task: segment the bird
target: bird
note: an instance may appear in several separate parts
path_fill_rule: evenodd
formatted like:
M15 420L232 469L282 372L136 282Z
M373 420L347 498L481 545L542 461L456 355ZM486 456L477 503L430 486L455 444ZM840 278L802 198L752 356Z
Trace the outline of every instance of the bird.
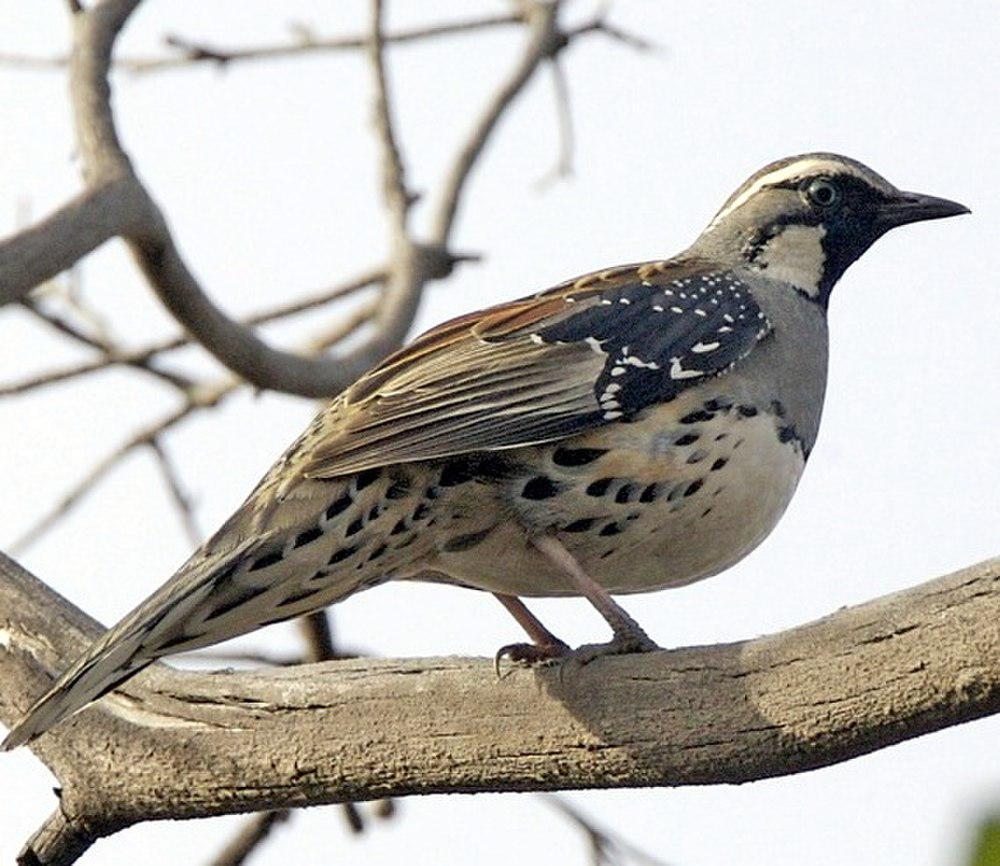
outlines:
M725 571L762 543L786 509L816 442L826 387L828 352L827 312L831 291L846 269L886 232L900 225L970 213L965 206L946 199L902 191L859 161L819 151L778 160L757 171L731 195L690 248L671 258L605 268L521 299L457 317L425 333L371 369L324 408L227 521L161 587L94 642L8 733L4 750L29 742L164 656L205 647L270 624L310 613L388 580L428 580L493 592L532 640L503 647L499 654L525 664L659 649L613 596L681 586ZM573 650L547 630L521 599L542 596L584 596L611 626L612 641Z

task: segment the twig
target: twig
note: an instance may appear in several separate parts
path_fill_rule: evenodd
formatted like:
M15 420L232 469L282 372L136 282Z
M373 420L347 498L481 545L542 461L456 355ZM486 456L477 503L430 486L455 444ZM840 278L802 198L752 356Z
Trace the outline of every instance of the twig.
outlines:
M315 353L323 352L357 332L360 328L374 319L377 314L379 305L378 300L372 300L352 312L339 321L333 324L328 330L313 337L309 344L309 350Z
M165 44L181 52L179 56L146 58L138 57L125 57L115 60L114 66L136 74L152 73L205 63L226 67L243 61L294 58L312 54L362 49L368 46L369 36L318 38L310 35L287 44L238 48L222 48L171 34L164 38ZM385 36L385 44L402 44L428 40L441 36L455 35L518 24L522 20L518 14L508 14L402 30ZM64 68L68 63L68 56L46 58L14 54L0 54L0 65L43 70Z
M523 90L544 58L556 49L558 33L556 26L559 2L545 3L531 2L526 6L527 24L529 31L528 41L515 68L493 95L462 146L446 177L433 222L433 237L440 246L447 247L459 206L461 195L467 180L487 141L493 132L501 116Z
M160 437L155 437L147 443L155 457L172 501L179 516L185 532L190 543L196 547L201 543L202 535L197 524L192 503L181 484L178 471L163 446Z
M145 369L146 365L154 356L186 347L195 342L189 335L178 335L138 349L112 352L99 359L43 373L0 387L0 397L23 393L40 387L97 372L112 366L127 365ZM244 325L253 326L272 322L315 309L381 283L386 279L385 268L378 268L363 273L346 282L300 299L269 308L246 317L241 320Z
M291 816L291 809L281 809L257 813L245 821L243 826L233 839L209 862L209 866L242 866L248 859L255 848L269 837L272 832L278 825L287 821Z
M406 188L405 173L390 111L390 92L385 67L382 27L383 0L371 0L371 29L368 50L368 57L374 79L374 125L379 146L383 200L392 220L397 242L405 238L407 213L414 199Z
M57 331L84 345L102 352L106 364L114 363L113 359L121 356L120 351L103 338L86 334L66 319L53 312L46 310L31 297L21 298L20 304L42 322ZM156 366L147 357L125 360L120 362L153 376L185 393L193 386L193 380L182 374L164 370ZM43 374L32 379L35 384L25 388L23 382L8 386L0 387L0 396L5 396L59 380L51 374Z
M557 54L550 59L550 68L555 97L558 137L558 154L554 166L536 182L536 188L545 189L556 181L570 176L573 172L573 156L575 144L572 114L568 81Z
M193 391L183 406L134 434L99 462L66 494L22 535L8 547L17 556L34 543L77 506L82 499L122 461L137 448L150 445L161 435L189 417L195 411L217 405L222 399L232 393L241 383L236 380L230 380L223 384Z
M139 0L103 0L85 14L74 28L74 48L70 70L70 87L85 182L96 187L113 179L125 182L133 207L122 235L155 293L170 313L203 346L234 373L260 389L269 389L311 397L331 396L355 380L364 370L401 345L415 315L425 280L415 272L405 282L392 275L405 290L385 292L378 332L337 359L305 357L273 348L217 307L186 265L163 214L139 180L117 134L108 79L111 53L118 34L136 7Z
M559 811L584 833L590 846L590 866L625 866L629 861L646 866L668 866L665 862L650 855L617 835L599 826L588 816L568 803L564 798L549 794L541 794L541 798L552 807Z

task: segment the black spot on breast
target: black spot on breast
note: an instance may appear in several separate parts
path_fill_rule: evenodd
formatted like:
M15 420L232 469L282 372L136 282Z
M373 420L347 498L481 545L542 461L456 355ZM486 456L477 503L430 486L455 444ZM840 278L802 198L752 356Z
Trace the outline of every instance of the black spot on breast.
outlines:
M443 546L443 551L448 552L459 552L471 549L479 544L488 537L494 528L492 526L480 531L456 536L448 540Z
M248 603L258 596L264 593L270 588L268 584L263 586L254 586L248 587L241 592L231 596L223 603L213 608L211 612L203 619L206 623L240 606Z
M678 446L686 446L695 443L700 438L698 434L691 433L687 433L676 440L674 444Z
M691 496L701 489L704 483L702 479L697 479L689 484L684 491L683 496L687 497Z
M562 531L572 533L584 532L590 530L597 520L593 518L583 518L574 521L562 527Z
M368 514L367 520L370 522L378 519L385 510L383 506L379 504L377 504L371 508Z
M707 508L700 514L702 518L708 516L711 512L713 510L711 506Z
M787 425L779 428L778 433L779 442L786 443L798 440L798 435L794 425Z
M381 468L372 468L363 470L356 475L354 480L355 484L355 490L359 491L369 486L381 476Z
M428 486L424 492L424 498L431 501L437 499L439 495L439 488L436 486Z
M323 535L323 531L320 527L316 526L299 533L296 537L293 545L296 549L314 541Z
M358 551L357 546L349 546L340 549L333 553L328 562L331 566L337 564L345 560Z
M560 486L550 478L543 476L536 476L528 481L522 489L521 496L526 499L535 501L550 498L556 495L560 492Z
M369 556L367 560L368 562L372 562L380 557L385 553L388 548L388 544L382 544L373 551Z
M449 462L442 469L439 479L440 486L445 487L453 487L471 481L473 477L468 461L463 459Z
M624 483L618 490L614 498L616 503L624 504L631 501L636 490L635 486L629 483Z
M364 517L359 517L350 523L345 531L345 535L349 537L350 536L356 534L362 530L365 524Z
M639 497L639 501L643 503L651 503L657 498L659 491L659 487L657 484L653 483L644 488Z
M287 597L283 599L274 606L278 608L292 605L304 600L317 592L318 590L314 588L312 589L304 589L299 592Z
M756 416L758 414L758 410L755 406L749 405L740 405L738 408L738 413L743 417L747 418Z
M411 517L411 521L416 521L421 520L429 515L430 511L430 506L425 502L421 502L414 511Z
M592 497L600 497L605 495L615 479L611 478L602 478L591 483L587 487L585 492Z
M599 532L600 536L613 536L622 532L622 528L616 523L611 523L604 526Z
M405 519L401 519L394 525L390 532L390 535L395 535L400 534L410 528L406 520Z
M567 467L573 467L587 465L599 459L607 453L607 449L595 448L556 448L551 458L555 464Z
M417 537L417 533L414 532L408 537L397 545L395 549L398 550L405 548L409 546L415 541Z
M283 550L278 550L269 552L256 559L249 568L248 571L254 571L262 569L278 563L283 559Z
M711 467L711 471L716 471L721 470L727 463L729 461L725 458L719 458L714 461Z
M611 548L606 551L600 555L600 559L604 559L609 557L617 552L617 548Z
M786 410L783 404L780 400L773 400L770 405L771 412L779 418L783 418L786 414Z
M687 425L710 421L715 417L714 413L702 410L697 410L684 415L679 419L679 423Z
M698 449L690 454L686 461L686 463L691 465L696 464L704 460L708 456L708 452L702 449Z
M403 498L408 494L411 486L410 479L405 477L397 477L392 482L389 488L386 490L385 497L390 500L395 500Z
M725 413L732 409L733 405L732 401L725 398L715 398L704 403L703 406L706 411L714 413Z
M329 520L349 508L353 501L350 495L344 495L329 506L325 512L326 519Z

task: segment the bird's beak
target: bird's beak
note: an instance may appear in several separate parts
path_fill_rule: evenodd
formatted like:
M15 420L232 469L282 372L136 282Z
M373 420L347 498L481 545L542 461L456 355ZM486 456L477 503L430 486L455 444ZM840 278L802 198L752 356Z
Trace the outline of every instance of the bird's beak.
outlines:
M899 226L914 222L937 219L971 213L967 207L954 201L923 194L907 192L900 192L897 196L881 206L876 221L884 231Z

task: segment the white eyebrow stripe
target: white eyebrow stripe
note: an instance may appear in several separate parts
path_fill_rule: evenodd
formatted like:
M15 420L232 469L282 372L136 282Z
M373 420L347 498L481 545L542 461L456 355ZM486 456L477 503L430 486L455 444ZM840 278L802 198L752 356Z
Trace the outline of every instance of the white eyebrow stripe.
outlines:
M848 162L833 159L813 157L802 159L780 167L760 177L740 193L715 216L709 225L709 229L715 226L731 213L735 211L764 188L781 184L808 176L820 174L835 175L851 175L886 192L893 192L887 182L879 183L879 178L862 170Z

